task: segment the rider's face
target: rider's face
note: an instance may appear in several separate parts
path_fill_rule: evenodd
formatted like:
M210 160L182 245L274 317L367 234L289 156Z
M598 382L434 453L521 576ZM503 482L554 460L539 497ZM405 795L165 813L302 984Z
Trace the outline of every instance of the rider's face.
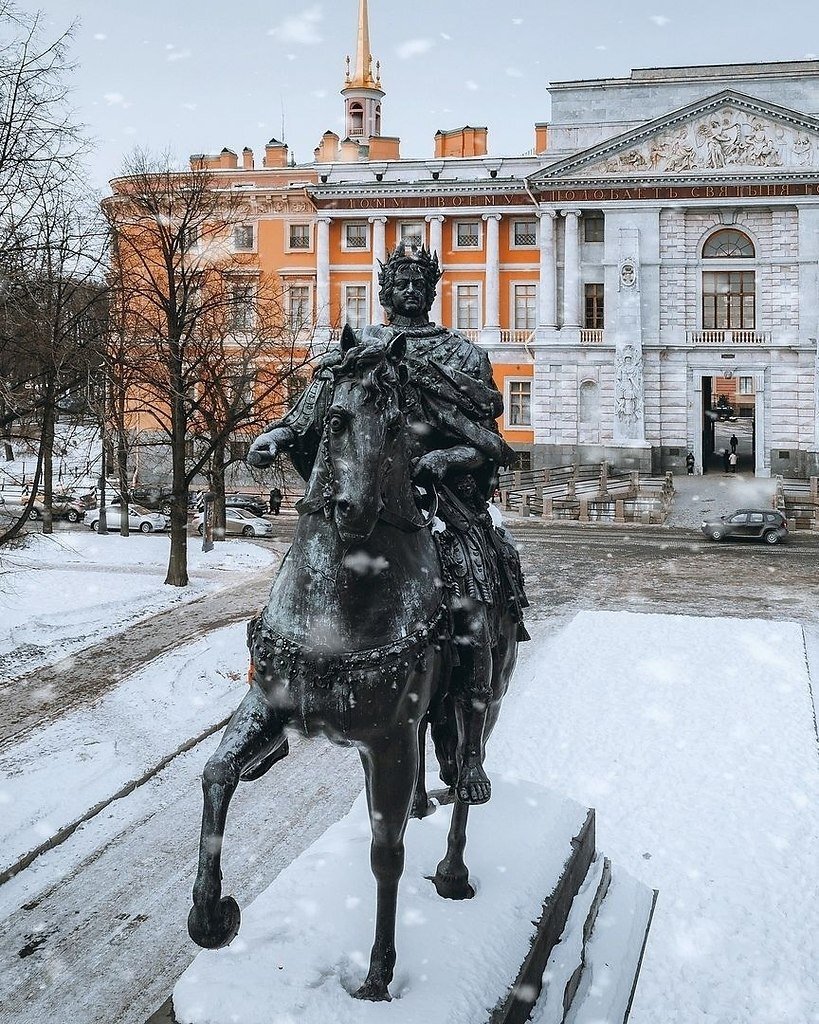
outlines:
M411 269L407 270L399 270L394 280L392 304L395 312L401 315L412 317L418 316L426 311L426 296L423 276L416 270Z

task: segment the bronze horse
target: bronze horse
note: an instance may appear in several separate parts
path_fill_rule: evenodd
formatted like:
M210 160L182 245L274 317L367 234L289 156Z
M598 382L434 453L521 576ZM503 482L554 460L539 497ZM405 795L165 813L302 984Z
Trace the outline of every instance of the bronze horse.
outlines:
M344 329L341 364L334 370L333 397L291 547L272 586L268 604L251 630L252 683L203 773L204 804L198 868L188 926L192 939L208 949L227 945L238 932L241 911L232 896L221 897L221 846L229 802L239 781L257 778L288 753L285 729L297 729L308 736L323 733L335 742L358 747L364 771L372 834L371 865L377 884L376 924L368 974L355 997L387 1001L396 958L394 940L398 886L404 863L404 835L409 815L423 816L430 808L424 785L423 751L429 722L444 783L451 787L457 779L457 726L449 685L470 644L461 637L460 656L454 655L451 621L436 543L429 527L435 508L418 509L404 410L404 341L400 336L388 343L358 343L352 331ZM433 880L440 895L457 899L473 896L463 858L468 809L456 796L446 851ZM492 692L484 740L494 725L516 658L517 623L508 609L495 609L498 643L493 649Z

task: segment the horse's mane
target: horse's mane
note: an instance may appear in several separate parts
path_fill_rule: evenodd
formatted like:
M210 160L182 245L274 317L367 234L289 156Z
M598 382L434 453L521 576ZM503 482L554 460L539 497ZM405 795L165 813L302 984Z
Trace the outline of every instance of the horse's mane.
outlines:
M361 382L367 400L373 400L379 409L385 409L391 397L395 397L400 405L403 405L402 379L398 369L398 362L391 354L390 347L382 342L365 342L351 347L344 354L341 361L332 370L336 382L345 379L356 379Z

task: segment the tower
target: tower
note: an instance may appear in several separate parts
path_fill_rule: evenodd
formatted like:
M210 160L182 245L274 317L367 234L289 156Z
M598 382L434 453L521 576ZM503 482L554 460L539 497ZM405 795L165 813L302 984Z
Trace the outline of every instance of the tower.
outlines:
M355 62L351 72L351 57L347 55L347 68L344 87L341 92L345 100L345 115L346 137L365 144L369 138L381 136L381 101L385 93L381 88L380 73L380 62L376 62L373 75L373 58L370 49L367 0L359 0L359 14Z

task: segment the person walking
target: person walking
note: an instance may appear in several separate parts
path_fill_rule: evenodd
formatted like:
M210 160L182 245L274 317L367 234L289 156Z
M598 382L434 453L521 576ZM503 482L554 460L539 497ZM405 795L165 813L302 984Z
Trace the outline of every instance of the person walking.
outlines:
M730 461L729 452L727 448L722 450L722 456L724 468L724 472L728 473L730 469Z
M695 460L694 454L690 451L686 455L685 463L686 461L687 473L689 475L693 475L694 472Z
M277 486L271 489L269 496L269 511L275 516L279 516L283 497L281 491Z
M737 451L738 443L738 439L735 434L732 434L729 441L731 450L731 452L735 454Z
M735 473L737 464L738 458L736 451L732 451L728 457L730 469L730 472Z

